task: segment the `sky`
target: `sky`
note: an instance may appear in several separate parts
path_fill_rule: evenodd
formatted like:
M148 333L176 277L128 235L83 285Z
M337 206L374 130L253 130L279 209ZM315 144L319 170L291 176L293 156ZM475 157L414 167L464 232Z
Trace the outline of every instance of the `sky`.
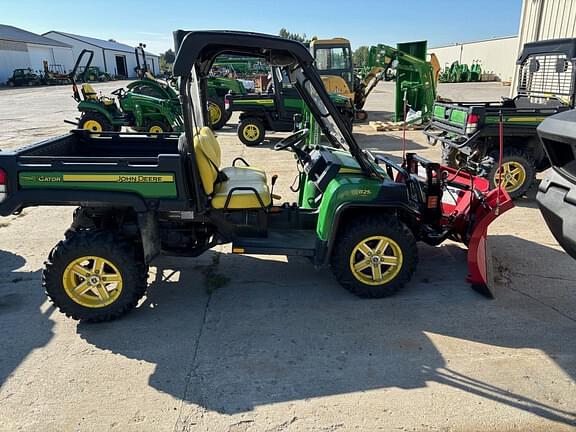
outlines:
M316 36L320 38L345 37L351 41L353 49L361 45L385 44L394 45L399 42L427 40L429 47L496 37L516 35L518 31L522 0L484 0L477 2L462 0L382 0L378 1L352 0L334 0L327 2L308 0L273 1L251 0L186 1L176 0L162 1L100 0L96 2L29 0L22 1L0 0L0 24L11 25L40 34L52 30L56 30L104 39L112 39L133 46L141 42L146 43L149 52L161 53L173 47L172 32L177 29L192 30L220 29L225 30L242 30L276 34L283 27L294 33L304 33L309 37Z

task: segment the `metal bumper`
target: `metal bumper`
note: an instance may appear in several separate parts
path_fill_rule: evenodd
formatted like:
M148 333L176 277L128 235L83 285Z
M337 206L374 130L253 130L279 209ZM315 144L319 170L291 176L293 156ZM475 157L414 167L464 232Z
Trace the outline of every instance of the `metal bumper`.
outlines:
M540 184L538 190L537 199L542 214L550 230L558 242L569 255L576 259L576 183L572 183L559 173L553 169Z

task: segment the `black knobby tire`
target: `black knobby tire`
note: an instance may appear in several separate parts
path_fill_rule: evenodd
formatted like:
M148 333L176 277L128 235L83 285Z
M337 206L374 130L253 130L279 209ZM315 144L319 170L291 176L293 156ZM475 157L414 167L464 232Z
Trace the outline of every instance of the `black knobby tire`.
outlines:
M146 122L146 132L151 133L168 133L173 131L173 129L166 121L160 120L151 120ZM160 130L155 130L155 129L159 129Z
M442 165L452 168L458 168L458 161L457 157L459 152L459 150L449 145L445 144L441 144L442 148L441 161Z
M516 147L505 147L503 155L503 165L507 163L518 164L521 166L525 173L524 177L525 179L519 187L512 190L507 190L511 198L515 199L524 195L531 188L535 181L536 172L534 159L527 153ZM496 188L498 175L499 152L496 149L483 158L480 164L479 174L490 181L490 188Z
M263 122L259 119L255 117L250 117L241 121L238 127L238 136L242 143L243 143L247 146L255 146L260 144L264 141L265 137L265 128ZM255 137L252 139L249 137Z
M409 281L416 267L418 256L415 238L407 227L392 216L367 216L350 221L340 232L334 250L331 263L334 274L342 286L359 297L370 298L381 298L393 295ZM375 236L383 236L394 241L401 252L402 259L399 270L393 278L385 283L377 285L371 285L363 282L353 274L351 262L351 257L356 247L365 240ZM354 255L360 253L355 251Z
M134 243L121 239L109 232L103 231L83 231L69 232L67 238L56 245L50 253L42 273L42 284L48 297L62 313L71 318L87 322L99 322L113 320L123 315L135 307L140 299L144 296L147 286L147 268L144 262L142 254ZM65 290L63 280L65 271L69 264L75 260L87 256L95 256L103 258L113 263L119 271L122 279L122 288L119 295L112 303L102 307L87 307L73 300Z
M85 129L88 122L93 121L98 122L101 126L103 131L114 131L115 127L112 124L106 117L101 114L96 112L92 112L88 111L83 113L79 122L78 127L80 129ZM100 132L92 129L87 129L93 132Z
M209 109L211 103L215 109L216 106L219 109L220 115L218 119L213 123L210 117L211 127L214 130L218 130L222 128L226 124L229 119L231 114L226 111L223 101L220 99L212 98L208 98ZM210 108L209 113L210 115Z

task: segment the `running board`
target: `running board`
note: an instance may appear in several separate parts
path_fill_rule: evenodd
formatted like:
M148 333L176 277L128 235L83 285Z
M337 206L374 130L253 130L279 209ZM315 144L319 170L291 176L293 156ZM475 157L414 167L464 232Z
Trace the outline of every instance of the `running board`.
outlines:
M316 245L317 237L315 231L307 230L278 230L276 231L269 231L267 237L241 237L233 241L232 246L232 252L240 254L279 255L313 257L316 253Z

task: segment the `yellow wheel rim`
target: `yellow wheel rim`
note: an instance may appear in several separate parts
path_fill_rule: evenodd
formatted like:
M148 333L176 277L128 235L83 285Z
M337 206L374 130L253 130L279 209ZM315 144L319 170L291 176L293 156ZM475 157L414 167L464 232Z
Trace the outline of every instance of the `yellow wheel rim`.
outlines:
M256 125L252 124L248 124L246 125L245 125L242 132L245 139L249 141L257 141L260 136L260 131L258 127Z
M121 294L123 286L123 282L121 274L117 267L107 259L95 256L85 256L76 259L69 264L64 271L63 276L63 287L68 296L75 302L85 307L92 308L99 308L107 306L115 302Z
M164 131L162 127L157 125L153 126L152 125L149 129L149 133L163 133Z
M386 236L371 236L360 241L354 248L350 256L349 264L352 273L357 280L364 284L373 286L386 284L393 280L399 273L402 268L403 260L402 250L396 241Z
M104 131L102 126L98 121L94 120L89 120L84 123L83 128L83 129L92 131L93 132L100 132Z
M518 162L514 161L509 161L502 164L502 185L508 193L514 192L521 188L525 182L527 177L526 171L522 164ZM496 172L494 180L494 184L498 186L499 182L499 174L500 173Z
M216 124L221 120L222 116L222 112L220 108L216 103L210 102L209 103L208 108L210 119L212 125Z

